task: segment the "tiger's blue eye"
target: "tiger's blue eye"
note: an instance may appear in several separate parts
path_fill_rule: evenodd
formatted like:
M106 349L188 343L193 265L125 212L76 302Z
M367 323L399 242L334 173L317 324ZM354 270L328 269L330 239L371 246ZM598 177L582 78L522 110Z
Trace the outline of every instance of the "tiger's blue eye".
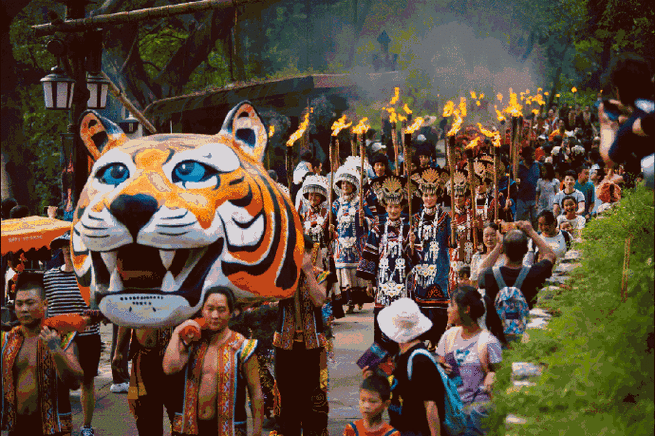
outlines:
M201 163L193 161L183 161L176 165L173 170L172 177L174 183L184 182L182 183L191 182L202 182L208 179L218 172L214 169Z
M103 183L116 186L124 181L130 176L128 168L124 164L120 163L114 163L107 166L100 170L96 177Z

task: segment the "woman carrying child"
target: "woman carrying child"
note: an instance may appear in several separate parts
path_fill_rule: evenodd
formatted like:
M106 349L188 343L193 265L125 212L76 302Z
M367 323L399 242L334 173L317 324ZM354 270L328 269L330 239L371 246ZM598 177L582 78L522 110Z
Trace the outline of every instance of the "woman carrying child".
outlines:
M444 367L449 376L456 379L459 385L458 389L467 417L467 423L466 436L483 435L488 431L483 424L483 419L487 417L490 408L491 394L495 376L495 371L502 360L501 345L497 338L488 331L481 328L477 320L485 314L485 307L483 299L478 290L470 286L460 286L453 294L448 309L448 323L455 326L444 333L438 345L436 353L439 361Z

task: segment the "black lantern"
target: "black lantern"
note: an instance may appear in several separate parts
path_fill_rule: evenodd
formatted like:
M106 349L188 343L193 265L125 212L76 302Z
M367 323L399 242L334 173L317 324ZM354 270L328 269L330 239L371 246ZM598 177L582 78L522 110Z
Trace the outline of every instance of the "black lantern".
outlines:
M87 108L92 109L105 109L107 102L107 96L109 85L109 81L100 73L87 73L87 88L89 92L89 98L87 102Z
M124 132L124 133L128 134L132 134L136 132L137 132L139 125L139 121L129 113L128 117L119 122L119 125Z
M63 69L58 66L56 66L51 69L51 73L40 80L43 86L45 105L47 109L56 110L70 110L72 106L74 85L75 85L75 81L66 75Z

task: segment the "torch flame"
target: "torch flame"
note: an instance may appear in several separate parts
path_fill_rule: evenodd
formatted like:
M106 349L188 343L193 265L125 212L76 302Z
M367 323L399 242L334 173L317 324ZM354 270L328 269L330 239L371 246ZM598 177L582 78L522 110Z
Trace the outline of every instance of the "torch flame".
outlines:
M390 108L385 108L388 112L390 116L389 119L390 123L395 124L397 121L397 116L394 108L392 107L388 107Z
M478 106L482 105L481 104L479 100L477 101L476 102L477 107Z
M492 140L492 142L493 146L497 148L501 147L501 137L500 132L496 131Z
M448 117L452 115L455 108L455 106L453 102L452 101L448 101L444 107L443 116L444 117Z
M518 102L517 98L517 94L513 92L510 87L510 101L507 107L502 111L505 113L510 115L514 117L522 116L523 115L521 111L522 107Z
M370 127L366 122L368 121L368 117L363 117L360 121L353 129L353 133L358 134L363 134L367 132Z
M459 109L462 117L466 117L467 115L467 108L466 99L465 97L461 97L460 100Z
M395 87L394 90L394 95L390 101L389 105L395 105L397 102L399 98L399 87Z
M287 147L291 147L299 139L300 139L306 130L309 124L309 115L311 110L304 115L304 118L299 127L290 137L286 144Z
M477 99L477 96L475 92L474 91L470 91L471 98L473 99Z
M412 112L409 108L407 104L405 104L403 108L403 109L408 115L411 114L412 114Z
M538 115L539 111L539 109L532 109L532 111L531 111L534 115Z
M498 110L497 105L494 105L494 108L497 114L497 117L498 121L502 121L506 119L504 115Z
M455 120L450 130L448 131L447 136L450 137L455 135L460 129L463 122L463 118L460 115L459 110L455 110L453 113L454 117L455 115Z
M477 125L479 129L485 136L490 138L494 137L495 133L494 131L485 129L481 124L482 123L477 123Z
M480 95L479 93L478 99L481 100L484 98L484 94L482 92Z
M503 95L500 93L497 94L497 100L498 98L499 102L502 102L503 98Z
M545 96L549 96L549 92L547 91L545 92L544 93Z
M338 136L339 132L345 128L351 127L352 123L352 122L346 124L346 115L343 115L343 116L333 123L332 128L331 126L332 132L332 136Z
M275 127L274 125L270 125L269 127L268 136L270 138L274 135L275 131Z
M573 92L571 93L575 93L577 92L577 88L575 87L576 86L572 87L571 91Z
M465 148L468 149L472 149L476 147L479 143L480 141L480 137L478 136L479 137L475 137L472 141L467 144Z
M407 127L406 132L410 134L415 132L422 124L424 121L425 120L421 117L418 117L412 124L411 126Z

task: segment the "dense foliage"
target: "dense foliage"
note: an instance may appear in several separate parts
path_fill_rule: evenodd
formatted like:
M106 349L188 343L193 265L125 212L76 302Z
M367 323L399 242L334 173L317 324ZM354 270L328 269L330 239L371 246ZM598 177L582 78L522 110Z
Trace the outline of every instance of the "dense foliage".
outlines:
M406 73L402 99L422 115L438 112L436 100L467 94L471 88L490 94L490 87L506 88L526 81L550 91L550 100L566 102L591 103L602 86L601 76L614 52L634 51L651 60L655 51L655 15L653 3L643 0L537 0L418 1L329 0L325 1L270 0L231 5L224 9L104 28L103 68L141 109L158 99L226 85L312 73L373 72L375 59L383 54L378 38L383 31L390 37L388 52L397 58L395 68ZM3 57L2 106L14 116L3 115L3 157L25 171L12 172L14 183L29 183L31 199L21 198L36 210L60 197L57 170L59 133L66 131L67 120L43 111L38 81L56 61L43 47L48 38L33 38L29 26L65 17L64 4L50 0L18 0L11 3L3 39L3 53L13 53ZM181 3L177 0L109 0L86 8L99 14ZM379 131L379 109L390 96L371 91L366 99L353 104L350 115L367 116ZM22 135L5 136L12 126L19 124ZM10 153L19 147L25 147L30 153ZM574 95L570 90L574 84L580 91ZM28 179L34 174L41 182Z
M545 331L529 331L530 340L508 353L499 376L496 426L498 435L651 435L654 427L654 296L654 215L653 192L641 187L624 197L620 204L603 218L592 221L584 231L583 260L580 267L574 271L570 290L563 290L551 299L543 299L541 304L556 313ZM510 385L511 362L526 361L543 365L544 371L536 386L514 391L506 391ZM626 301L622 301L621 290L625 242L628 237L631 241ZM514 425L508 433L502 423L507 412L528 418L528 425Z

